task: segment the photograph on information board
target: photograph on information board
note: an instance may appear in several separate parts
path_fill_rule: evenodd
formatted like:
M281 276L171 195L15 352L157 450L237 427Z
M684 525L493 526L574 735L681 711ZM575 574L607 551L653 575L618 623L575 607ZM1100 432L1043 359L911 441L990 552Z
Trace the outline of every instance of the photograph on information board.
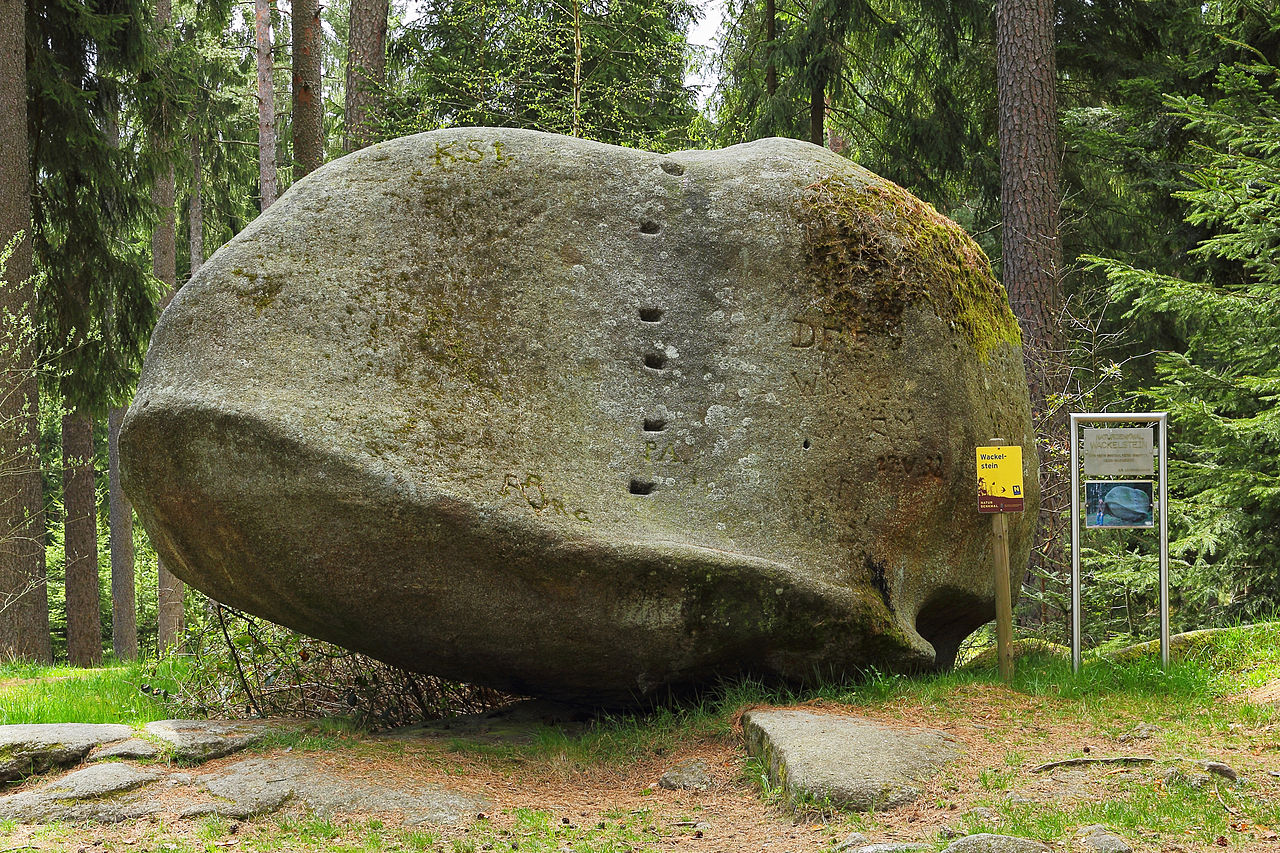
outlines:
M1153 480L1090 480L1085 483L1086 528L1153 528Z

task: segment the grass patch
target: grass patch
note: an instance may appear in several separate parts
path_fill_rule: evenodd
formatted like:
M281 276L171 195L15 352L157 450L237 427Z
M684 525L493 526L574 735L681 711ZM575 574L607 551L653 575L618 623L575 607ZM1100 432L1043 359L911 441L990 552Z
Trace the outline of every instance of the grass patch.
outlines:
M138 663L108 665L100 668L82 669L62 666L40 667L23 663L7 663L0 667L0 724L80 722L87 723L121 723L135 725L172 717L173 709L163 700L161 691L175 692L178 688L180 671L174 667L162 667L158 673L147 665ZM143 692L143 685L149 686L153 692Z

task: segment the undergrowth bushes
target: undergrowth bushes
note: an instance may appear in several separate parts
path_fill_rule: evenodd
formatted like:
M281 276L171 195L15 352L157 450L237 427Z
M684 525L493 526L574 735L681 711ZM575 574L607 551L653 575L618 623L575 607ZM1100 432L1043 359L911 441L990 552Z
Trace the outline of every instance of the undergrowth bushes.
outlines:
M347 716L360 726L375 729L395 727L486 709L509 702L513 697L498 691L414 673L306 636L207 600L203 608L192 608L180 653L186 664L186 675L173 692L165 696L178 712L199 717L276 716Z

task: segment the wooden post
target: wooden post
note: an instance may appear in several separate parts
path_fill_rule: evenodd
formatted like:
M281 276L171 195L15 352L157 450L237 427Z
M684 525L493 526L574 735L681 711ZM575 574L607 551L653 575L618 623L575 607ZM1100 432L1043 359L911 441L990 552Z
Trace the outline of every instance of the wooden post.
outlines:
M1010 682L1014 672L1012 648L1012 606L1007 513L997 512L992 515L993 546L996 601L997 647L1000 674L1003 681ZM994 438L990 440L990 445L1005 445L1005 438Z

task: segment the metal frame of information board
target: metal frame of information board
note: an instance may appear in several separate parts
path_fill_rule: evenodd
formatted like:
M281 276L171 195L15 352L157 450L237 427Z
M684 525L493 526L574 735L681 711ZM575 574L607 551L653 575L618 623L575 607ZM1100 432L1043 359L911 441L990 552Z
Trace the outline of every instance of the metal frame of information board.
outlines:
M1072 528L1071 548L1072 566L1071 584L1072 634L1071 645L1073 670L1079 672L1082 663L1081 640L1081 579L1080 536L1081 506L1079 425L1083 423L1126 423L1153 424L1158 427L1159 530L1160 546L1159 576L1160 596L1160 645L1162 666L1168 667L1170 657L1169 636L1168 498L1167 493L1167 438L1168 412L1149 413L1070 413L1071 480L1072 496L1071 506Z

